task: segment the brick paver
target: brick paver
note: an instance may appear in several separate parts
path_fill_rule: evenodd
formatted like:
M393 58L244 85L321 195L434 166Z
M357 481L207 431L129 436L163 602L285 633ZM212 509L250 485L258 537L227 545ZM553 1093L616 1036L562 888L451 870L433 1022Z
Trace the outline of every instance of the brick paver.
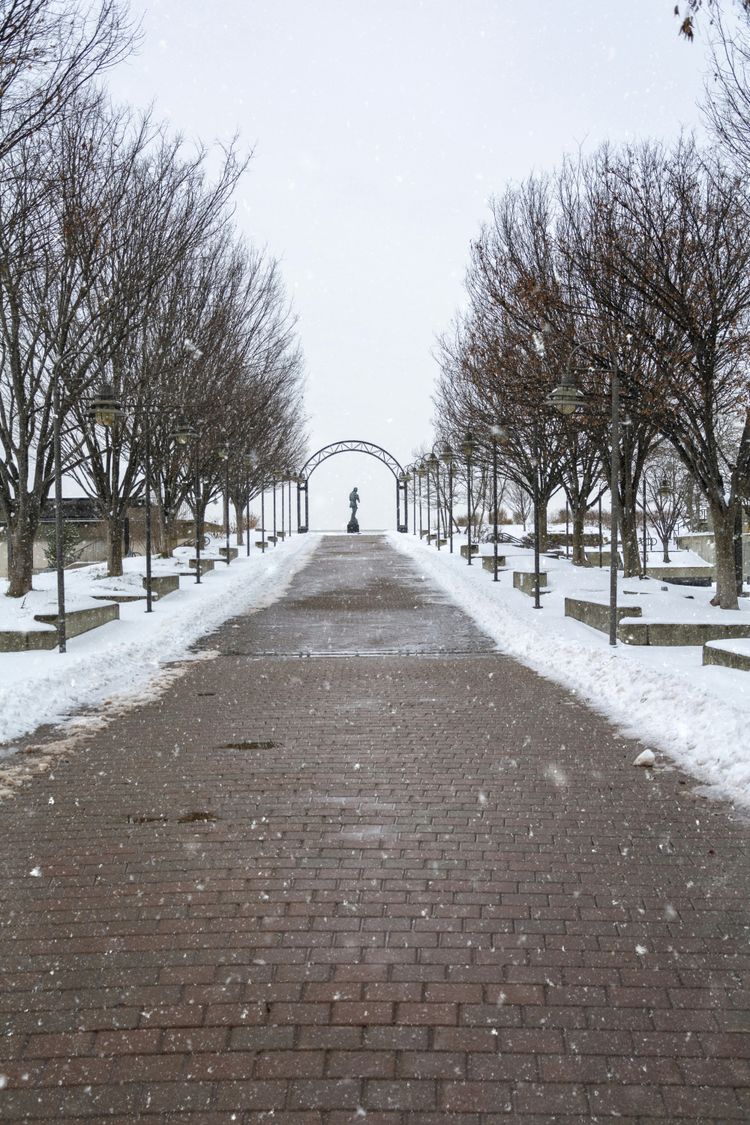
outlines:
M327 538L282 601L262 612L229 622L205 642L218 656L195 664L162 698L119 718L0 806L4 845L0 860L2 1009L0 1119L14 1122L135 1121L333 1125L367 1118L368 1125L599 1121L725 1122L750 1120L750 1060L747 827L726 806L705 800L677 769L649 773L630 766L639 748L563 690L492 650L490 642L382 540Z

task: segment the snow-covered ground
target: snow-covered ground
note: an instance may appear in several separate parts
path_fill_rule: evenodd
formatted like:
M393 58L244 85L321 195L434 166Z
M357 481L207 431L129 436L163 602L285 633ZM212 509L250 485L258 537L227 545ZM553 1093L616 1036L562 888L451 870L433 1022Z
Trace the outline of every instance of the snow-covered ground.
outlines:
M413 558L425 578L443 588L497 644L499 649L574 692L628 734L642 739L648 747L661 751L721 795L750 808L750 673L702 664L702 647L609 646L607 635L564 616L565 596L608 602L609 568L574 568L568 560L541 559L541 569L547 571L549 591L542 596L543 609L533 609L533 599L512 588L512 570L533 570L533 551L500 544L498 553L507 557L507 566L496 583L476 558L470 568L460 555L458 538L452 556L446 547L439 551L411 535L389 533L390 542ZM714 592L711 588L665 586L660 580L619 579L618 598L622 604L642 605L643 620L744 622L750 625L750 606L737 612L721 611L708 604ZM694 565L704 561L688 552L672 552L673 564ZM492 554L492 545L481 544L481 554ZM648 561L659 564L661 555L655 552Z
M239 556L228 568L222 559L199 583L183 578L178 590L155 602L152 614L145 614L145 600L120 605L120 619L69 640L65 655L56 650L0 653L0 743L8 743L47 723L56 723L83 709L116 697L133 696L158 686L158 681L168 679L166 665L185 656L192 644L232 615L269 604L282 595L296 572L305 564L319 540L313 535L296 535L264 553L252 543L250 558L241 547ZM90 595L111 592L143 594L144 558L126 558L123 578L107 579L103 563L66 571L66 607L100 606ZM56 575L46 571L34 577L35 590L23 600L0 597L0 628L46 628L33 621L33 613L56 612ZM173 560L154 560L153 574L188 573L187 557L194 552L184 547ZM221 540L204 555L217 560ZM4 758L13 752L12 747L0 752ZM8 585L1 582L0 595Z

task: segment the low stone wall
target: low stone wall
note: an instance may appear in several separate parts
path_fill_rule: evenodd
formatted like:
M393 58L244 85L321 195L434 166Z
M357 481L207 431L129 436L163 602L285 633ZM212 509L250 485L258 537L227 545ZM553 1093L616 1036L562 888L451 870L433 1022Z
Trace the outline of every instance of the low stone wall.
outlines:
M713 581L713 568L709 566L688 566L684 567L670 566L657 566L647 567L647 575L651 578L670 584L709 587Z
M201 574L207 573L213 570L215 565L215 560L210 558L201 558L200 563ZM196 570L198 561L197 558L190 558L188 561L189 565L192 570Z
M152 576L151 584L152 588L152 593L161 598L179 589L179 575L175 574ZM144 576L143 581L144 588L146 588L146 579Z
M737 623L653 622L634 622L621 625L618 629L618 636L625 644L657 646L700 646L711 640L726 640L750 637L750 625Z
M462 557L467 558L469 557L469 545L465 543L460 545L460 553ZM479 545L476 543L471 543L471 555L474 556L479 553Z
M565 597L565 616L579 621L589 626L605 633L609 632L610 618L610 608L608 603ZM617 619L618 625L623 618L642 616L642 607L638 605L617 605Z
M513 584L514 588L529 596L534 596L535 590L538 582L541 593L547 585L547 572L541 571L537 573L528 571L513 571Z
M709 532L697 532L676 536L676 542L679 549L693 551L699 555L711 565L715 564L715 542L713 534ZM742 537L743 551L743 573L750 576L750 533L744 533Z
M495 565L494 555L482 555L482 565L485 570L494 573ZM506 564L506 556L502 555L498 555L497 560L498 569L505 568Z
M13 652L54 649L58 645L57 623L58 619L57 612L34 615L34 620L53 627L49 629L28 631L0 631L0 651ZM66 637L70 639L119 618L119 606L110 601L94 607L66 611Z
M716 665L739 670L750 671L750 651L743 653L723 648L720 644L709 642L703 646L703 657L702 664L707 665Z
M226 561L227 553L231 562L238 558L239 552L237 547L229 547L223 546L219 548L219 553Z

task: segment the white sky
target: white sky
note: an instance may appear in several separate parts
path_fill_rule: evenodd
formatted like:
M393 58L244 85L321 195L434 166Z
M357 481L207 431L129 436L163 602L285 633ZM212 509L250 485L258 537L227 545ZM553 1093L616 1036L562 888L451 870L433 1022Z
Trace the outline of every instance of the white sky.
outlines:
M243 231L282 260L284 278L296 308L307 365L311 452L332 441L357 437L384 446L404 465L431 431L434 341L462 301L462 281L470 244L486 214L488 197L533 171L552 168L564 153L640 136L674 137L682 127L698 127L705 52L679 38L670 0L324 0L130 0L133 13L142 17L145 36L141 51L110 77L113 96L141 107L154 102L155 112L189 137L224 141L236 133L255 154L240 190L236 220ZM370 456L346 454L323 463L310 480L311 527L346 526L349 489L360 486L362 527L394 526L395 488L389 471Z

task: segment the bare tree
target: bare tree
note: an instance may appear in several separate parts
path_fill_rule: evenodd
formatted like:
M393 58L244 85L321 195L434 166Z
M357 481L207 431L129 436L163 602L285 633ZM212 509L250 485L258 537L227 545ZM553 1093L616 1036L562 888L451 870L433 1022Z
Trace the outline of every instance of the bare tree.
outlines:
M103 0L85 5L71 0L2 0L0 7L0 161L17 144L64 113L69 102L98 75L115 65L129 54L137 37L128 19L127 10L119 0Z

